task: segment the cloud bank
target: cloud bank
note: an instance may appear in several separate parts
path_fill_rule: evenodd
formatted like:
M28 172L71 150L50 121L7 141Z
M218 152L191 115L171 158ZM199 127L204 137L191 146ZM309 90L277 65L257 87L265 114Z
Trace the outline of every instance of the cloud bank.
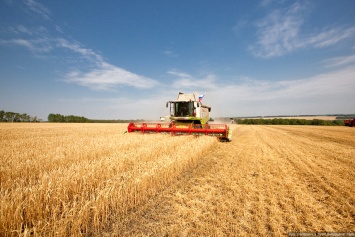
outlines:
M36 54L47 54L56 49L68 50L90 64L91 65L89 69L81 69L83 70L75 69L70 71L65 74L63 81L87 87L93 90L98 90L102 91L109 90L113 90L117 87L125 86L140 89L147 89L159 85L159 82L150 78L136 74L124 69L106 62L101 55L95 52L91 49L85 47L76 41L70 41L63 38L45 37L40 34L40 36L33 39L27 39L21 38L5 40L0 38L0 44L5 44L23 47ZM16 28L20 32L32 35L39 35L38 31L31 31L22 25Z
M257 39L255 43L249 46L250 51L255 57L266 58L279 57L300 49L311 48L321 48L330 46L352 37L355 35L355 27L348 27L348 28L340 26L329 27L312 34L307 34L302 27L305 21L303 14L307 9L307 5L302 5L298 2L297 2L286 8L274 10L262 19L257 21L255 25L256 29L256 37Z
M105 62L101 62L96 68L88 72L72 71L67 74L65 81L71 83L78 84L78 85L87 87L94 90L112 90L119 86L123 86L132 87L140 89L146 89L151 88L158 85L159 83L152 79L132 73L119 67L110 64Z

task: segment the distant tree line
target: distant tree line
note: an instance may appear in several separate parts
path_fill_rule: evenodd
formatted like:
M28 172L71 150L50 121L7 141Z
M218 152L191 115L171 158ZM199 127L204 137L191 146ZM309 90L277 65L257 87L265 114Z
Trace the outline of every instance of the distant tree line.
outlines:
M7 112L3 110L1 110L0 113L0 122L39 122L37 116L31 116L25 113L24 114L13 112Z
M349 115L337 116L336 119L342 119L340 120L349 119L355 118L355 114L347 114Z
M315 119L311 120L301 119L285 119L281 118L267 119L263 119L259 118L257 119L237 119L235 120L237 124L241 124L270 125L309 125L330 126L343 126L344 124L343 120L325 120Z
M133 121L134 120L129 120L101 120L89 119L82 116L78 116L70 115L67 116L59 114L54 114L52 113L48 115L48 122L70 123L127 123ZM144 121L142 120L135 120L134 121Z
M89 122L89 119L86 118L82 116L78 116L70 115L67 116L59 114L54 114L52 113L48 115L48 122L53 122L70 123L84 123Z

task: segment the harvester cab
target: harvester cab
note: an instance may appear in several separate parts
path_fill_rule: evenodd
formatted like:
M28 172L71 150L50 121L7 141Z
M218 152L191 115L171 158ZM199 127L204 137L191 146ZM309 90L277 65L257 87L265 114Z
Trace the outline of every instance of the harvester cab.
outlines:
M209 119L209 112L211 111L211 107L201 104L201 97L196 93L186 94L179 92L177 100L167 102L166 107L170 109L170 119L172 123L177 124L186 124L186 123L203 125L208 123Z
M172 135L191 135L200 136L205 135L218 137L222 141L232 141L232 132L227 124L208 124L210 118L209 113L212 108L201 103L203 96L195 92L191 94L187 94L179 92L176 100L168 101L165 106L170 109L170 123L130 123L128 126L128 132L155 133L168 133ZM163 116L161 120L165 120Z

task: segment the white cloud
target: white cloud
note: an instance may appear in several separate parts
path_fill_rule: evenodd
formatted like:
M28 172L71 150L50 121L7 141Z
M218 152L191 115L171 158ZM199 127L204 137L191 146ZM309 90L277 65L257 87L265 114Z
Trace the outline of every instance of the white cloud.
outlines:
M97 108L96 112L102 110L102 114L105 114L111 118L128 118L156 119L170 112L164 106L166 101L175 99L179 91L189 93L195 91L201 93L208 92L201 102L212 107L211 117L238 116L267 115L289 114L287 115L302 114L337 113L351 113L355 107L355 102L346 100L352 97L355 86L355 69L351 67L342 69L307 78L273 82L271 81L246 79L230 82L221 82L217 77L213 76L213 80L208 80L208 75L200 78L193 75L175 70L168 74L175 76L175 85L182 80L181 87L171 87L164 85L156 89L156 93L151 93L140 98L123 98L125 97L100 99L94 98L87 98L79 103L88 104ZM98 115L93 114L88 117L98 118ZM124 115L121 111L125 111Z
M61 48L65 48L70 50L81 55L87 59L87 60L94 61L99 63L103 62L103 60L102 56L96 53L92 50L88 48L83 47L79 42L75 41L69 41L65 39L61 38L59 38L54 40L54 43L55 41L57 47Z
M126 86L143 89L149 89L160 84L156 81L146 77L135 74L126 70L113 65L109 64L105 62L101 62L96 68L88 72L73 71L67 74L65 81L70 83L74 83L83 86L87 87L94 90L111 90L118 86Z
M165 106L166 102L170 99L175 95L170 94L170 98L162 98L160 93L156 96L142 97L136 97L133 99L122 97L98 98L86 97L84 98L60 99L56 101L60 104L66 105L66 109L68 105L73 105L73 111L86 117L93 119L142 119L159 120L159 116L164 116L168 113L168 109ZM85 110L85 105L90 105L90 110ZM79 110L84 109L81 111Z
M159 117L164 116L168 114L168 109L164 106L168 99L164 100L159 96L151 96L149 97L140 98L132 99L120 98L112 100L111 103L107 103L107 111L125 111L125 116L127 120L132 118L139 119L146 119L159 120ZM117 114L122 114L121 112Z
M60 33L64 33L63 29L61 29L63 28L57 25L55 27L56 31Z
M18 25L15 27L10 26L8 29L9 29L9 33L22 34L23 36L23 34L31 36L36 35L43 36L46 32L47 34L47 30L46 28L42 26L34 27L27 27L23 25Z
M51 36L45 27L40 26L36 27L27 27L23 25L16 25L18 26L9 28L10 33L18 35L25 36L20 38L6 39L0 39L0 44L5 45L11 45L23 47L29 50L38 57L42 57L51 53L55 50L69 50L71 59L79 58L84 62L79 69L73 69L66 73L65 72L64 81L87 87L94 90L113 90L117 87L131 87L141 89L151 88L160 84L157 81L144 76L139 75L119 67L106 62L102 56L91 49L74 40L70 40L60 37L60 38ZM47 20L50 20L50 10L35 0L23 0L26 8ZM62 34L63 30L60 26L53 24L53 28L58 32ZM174 56L173 52L167 50L164 54Z
M247 18L246 17L242 17L237 23L236 25L232 27L232 31L238 35L242 34L242 30L249 26L249 23Z
M81 70L73 70L66 74L64 81L87 87L94 90L112 90L117 86L121 87L125 86L143 89L151 88L160 84L157 81L128 71L122 68L110 64L104 61L103 57L92 50L93 49L86 48L76 41L69 41L63 38L39 38L30 40L24 39L16 39L6 40L0 39L0 44L9 44L24 47L35 53L48 53L55 49L67 49L74 53L78 54L81 57L95 66L87 71ZM20 29L25 30L21 26Z
M167 72L167 73L176 77L176 80L172 83L172 87L181 90L195 91L196 90L200 91L201 90L208 90L215 87L218 79L216 75L212 74L208 74L201 77L193 77L193 76L189 74L175 69L176 70L171 70Z
M177 54L170 50L166 50L163 52L166 56L174 58L178 57L178 54Z
M300 100L305 99L309 100L330 98L338 96L346 96L352 94L355 88L355 69L351 67L347 68L302 79L286 81L268 82L262 86L263 90L257 89L259 86L248 87L249 96L253 94L258 98L262 98L264 100L273 100L277 101L286 100Z
M283 81L276 83L283 87L279 91L273 92L269 94L270 98L310 98L321 97L339 95L351 93L355 88L355 69L351 67L346 68L331 72L318 75L308 78L298 80L288 81Z
M171 70L167 72L168 74L176 76L180 78L189 78L193 77L191 75L175 69Z
M273 0L261 0L260 2L260 6L265 7L269 6L271 4Z
M292 51L297 44L296 43L299 31L302 24L304 20L296 13L300 10L300 6L296 3L288 9L285 12L281 10L275 10L271 13L265 18L259 21L256 26L258 30L257 34L258 40L256 44L250 48L254 55L260 57L264 57L266 58L271 57L280 56L290 51Z
M249 78L227 82L222 82L217 79L210 84L210 88L202 101L205 104L212 107L211 115L213 118L220 117L270 115L324 114L327 113L354 113L355 103L352 99L355 88L355 69L351 67L346 68L306 78L275 82L263 80L253 80ZM160 116L164 116L168 114L170 110L165 107L165 102L176 98L178 91L189 93L194 91L187 88L179 89L171 87L167 84L151 90L147 93L136 95L136 93L121 94L117 97L103 98L90 98L86 97L80 98L68 98L57 101L51 102L50 108L53 108L53 102L58 113L65 114L75 114L95 119L154 119L158 120ZM195 85L195 91L204 93L205 91ZM195 76L186 73L190 78L192 84ZM181 80L177 75L175 81Z
M214 116L227 116L258 115L274 115L280 112L281 113L299 114L306 113L319 113L319 111L340 112L350 112L350 106L355 107L355 102L343 104L343 102L352 96L355 89L355 67L345 68L307 78L290 80L278 81L252 80L252 79L229 82L221 82L214 76L212 81L206 78L196 79L192 76L181 78L177 75L174 85L180 84L182 88L191 88L200 92L207 91L207 96L202 101L213 107ZM313 112L308 109L305 113L302 107L310 109L310 107L315 108ZM322 109L317 111L318 107Z
M122 68L113 65L108 63L103 60L102 56L96 53L92 50L84 47L77 42L70 42L64 39L57 39L56 41L58 47L65 48L70 50L81 55L87 60L94 62L95 68L88 71L81 71L75 70L68 73L65 78L65 82L73 83L78 85L87 87L94 90L112 90L116 87L120 87L125 86L137 88L142 89L147 89L159 85L157 81L128 71Z
M39 53L37 52L39 52L43 53L51 51L53 48L50 41L47 39L43 38L40 38L36 39L30 39L32 40L24 39L14 39L6 40L0 39L0 44L7 44L11 45L20 46L24 47L33 52Z
M102 62L103 60L101 56L90 49L83 47L80 43L75 41L71 41L71 42L67 40L62 38L58 38L40 37L41 38L29 39L24 39L22 38L6 40L0 39L0 44L7 44L20 46L24 47L33 52L40 52L47 53L56 48L63 48L71 50L71 51L79 54L84 57L88 60L93 60L98 62ZM22 32L26 31L30 32L28 29L20 27L22 30Z
M324 64L328 67L333 67L347 65L351 64L355 64L355 55L349 55L351 56L346 56L336 57L329 59L323 61Z
M49 9L48 9L41 4L37 2L34 0L25 0L25 3L29 9L38 14L42 17L47 20L50 20L50 16L49 18L50 13Z
M308 38L303 45L302 43L301 46L313 45L314 47L321 48L329 46L351 37L355 34L355 27L347 28L349 29L344 29L340 27L336 27L338 28L334 28L327 30L326 30Z
M302 26L305 20L302 13L307 10L305 5L304 7L297 2L285 9L278 9L273 11L264 18L257 22L256 26L257 30L257 39L256 43L250 46L249 49L256 57L267 58L282 56L296 50L309 47L320 48L331 46L343 40L351 38L355 35L355 27L348 28L336 26L332 28L327 28L310 35L302 32Z
M33 32L24 26L22 25L18 25L16 28L17 31L21 33L25 33L31 35L33 34Z

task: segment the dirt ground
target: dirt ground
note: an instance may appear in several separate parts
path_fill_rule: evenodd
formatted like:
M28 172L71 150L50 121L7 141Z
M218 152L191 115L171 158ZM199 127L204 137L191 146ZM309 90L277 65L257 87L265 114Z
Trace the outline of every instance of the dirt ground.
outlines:
M355 232L355 196L354 192L355 176L355 129L347 127L283 126L259 126L233 125L235 139L230 143L220 143L207 153L195 169L186 171L175 183L156 195L143 205L137 207L126 216L115 217L114 224L109 226L103 235L140 236L283 236L290 232L310 232L314 231L341 232Z

